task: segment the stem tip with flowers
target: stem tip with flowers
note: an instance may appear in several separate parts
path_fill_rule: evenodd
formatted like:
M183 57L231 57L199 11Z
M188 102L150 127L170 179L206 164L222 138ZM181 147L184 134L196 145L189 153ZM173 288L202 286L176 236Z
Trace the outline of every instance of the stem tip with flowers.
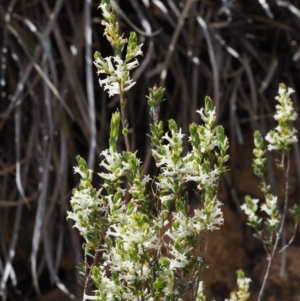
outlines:
M119 34L119 25L111 8L109 0L102 0L100 6L103 18L102 24L105 28L104 35L113 48L114 52L114 56L110 56L105 58L98 52L95 53L94 58L95 59L94 63L98 70L96 74L106 74L105 78L99 80L100 86L104 88L105 91L108 91L109 96L119 95L120 101L121 116L123 129L122 132L125 139L126 150L130 152L130 146L128 136L128 127L129 125L127 119L125 94L135 83L130 77L130 71L138 66L138 60L135 58L139 55L143 55L141 50L142 44L137 44L137 36L135 32L131 32L128 40ZM121 58L122 52L126 47L126 54L124 59Z
M274 130L269 131L265 138L268 143L267 148L270 151L276 150L281 156L281 160L276 166L283 171L285 180L284 195L284 208L279 213L278 204L278 197L272 194L270 185L268 185L265 179L266 159L266 152L263 138L260 132L256 131L254 134L254 148L253 152L254 156L253 164L254 172L261 180L260 187L265 199L260 209L265 215L264 219L258 216L259 200L246 195L245 202L241 207L247 216L248 223L255 231L255 237L262 240L268 259L268 263L267 268L259 294L258 301L262 299L263 294L270 271L273 259L277 252L279 243L284 227L286 216L288 212L289 188L290 154L292 144L297 142L296 130L293 124L297 117L297 114L293 106L290 96L294 92L292 88L287 88L284 84L280 84L278 92L276 110L274 117L278 124ZM300 208L296 203L290 211L295 223L294 232L295 233L300 219ZM295 235L292 238L283 249L293 242Z

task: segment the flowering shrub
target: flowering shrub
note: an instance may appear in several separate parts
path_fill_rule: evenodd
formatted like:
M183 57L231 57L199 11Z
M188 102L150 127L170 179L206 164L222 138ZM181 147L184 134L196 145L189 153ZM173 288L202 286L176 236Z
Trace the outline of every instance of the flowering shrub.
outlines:
M285 180L285 191L284 208L280 214L278 207L278 197L272 194L270 185L268 185L265 179L266 160L266 154L263 137L257 130L254 134L254 148L253 152L254 156L253 164L254 172L261 180L260 187L265 199L259 209L265 214L263 219L258 213L259 205L259 200L246 195L245 202L241 207L247 216L248 223L255 231L255 236L263 242L267 254L268 264L264 279L259 295L258 300L261 300L266 283L269 274L272 261L277 251L282 232L284 228L285 220L288 210L289 188L290 153L291 145L297 141L296 132L297 132L292 123L297 119L297 114L294 109L290 97L293 92L292 88L286 88L285 84L280 84L278 94L276 98L278 102L274 119L278 122L278 126L273 130L269 131L265 138L268 143L267 148L270 151L274 150L279 152L281 156L280 162L277 162L277 167L283 171ZM295 225L293 230L294 234L289 242L281 251L291 244L294 238L300 217L300 208L296 203L290 211L294 220Z
M85 259L83 270L85 282L83 300L190 300L205 301L204 286L201 280L201 271L206 268L205 261L206 232L219 229L224 221L220 202L217 198L219 180L226 170L228 140L221 125L215 126L216 110L210 98L205 98L205 107L197 111L202 121L201 125L191 124L187 138L173 119L169 121L167 133L159 116L160 105L163 100L164 89L154 86L147 97L151 115L150 134L153 158L159 171L157 176L143 175L141 163L137 156L137 152L130 151L125 93L135 84L130 77L130 71L138 66L137 56L142 55L142 45L138 45L136 33L130 33L128 40L118 33L118 25L108 0L102 0L100 7L103 13L104 33L114 50L114 56L103 58L99 52L95 52L95 64L101 77L99 82L110 96L119 95L121 110L112 115L110 129L109 148L102 152L101 172L102 184L99 190L92 186L93 171L89 170L83 158L77 157L78 165L73 171L80 174L81 180L78 188L74 189L71 201L72 211L68 213L68 218L72 219L85 241L84 245ZM263 240L271 262L276 250L286 214L287 204L281 217L277 208L277 197L272 195L264 179L264 171L266 162L263 138L260 133L255 132L254 173L261 178L261 189L265 196L265 201L261 208L266 214L265 224L266 232L262 231L263 221L257 214L259 201L248 196L242 208L247 215L249 224L255 229L257 237ZM289 160L290 145L297 140L292 123L297 117L290 102L289 97L292 91L281 84L279 91L277 111L275 118L280 124L266 136L269 150L280 150L283 156L281 166L285 171L287 184L285 197L288 198L288 168L284 163ZM249 280L242 271L238 271L238 292L231 294L229 301L246 301L249 297ZM126 151L120 152L117 147L121 125ZM196 197L199 207L190 213L189 201ZM299 208L295 206L292 212L297 224L299 220ZM183 150L184 139L189 139L190 150ZM187 186L191 182L196 189L193 193Z
M129 71L138 65L137 56L142 55L141 46L137 44L136 33L131 33L128 40L118 34L118 24L107 0L103 0L100 6L103 12L105 34L115 51L114 57L103 58L99 52L95 53L95 64L101 77L102 73L106 77L100 80L100 84L111 95L120 95L121 112L115 112L111 118L109 148L101 153L103 159L100 165L105 169L99 175L104 181L99 191L92 186L92 171L88 169L85 160L78 156L78 166L74 170L81 175L80 185L74 192L71 200L72 212L68 212L68 218L75 220L75 226L85 240L85 287L84 300L200 300L200 273L205 267L203 258L207 231L218 229L223 223L221 203L217 198L218 181L226 169L224 165L227 161L228 140L224 133L223 127L214 125L216 118L216 112L210 98L205 98L205 107L197 112L203 121L203 125L191 124L188 138L192 149L183 153L183 140L185 136L174 120L169 121L168 132L164 134L163 125L159 118L159 108L163 98L164 89L155 87L149 90L148 102L153 122L150 126L153 157L160 172L158 176L142 175L140 161L134 152L130 152L128 140L128 123L126 118L124 93L135 84L130 78ZM189 200L192 196L187 187L188 182L194 182L197 187L197 192L194 197L198 198L199 208L189 213ZM121 120L122 122L122 133L125 138L126 151L118 153L117 144ZM91 279L95 286L94 295L88 295L88 284ZM127 47L125 59L121 59L121 52L126 43ZM88 264L87 255L93 258L91 266Z

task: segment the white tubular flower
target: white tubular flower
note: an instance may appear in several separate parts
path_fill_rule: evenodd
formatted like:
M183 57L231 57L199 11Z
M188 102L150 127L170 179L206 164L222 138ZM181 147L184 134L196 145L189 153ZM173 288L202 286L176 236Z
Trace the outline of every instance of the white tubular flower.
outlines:
M103 89L108 91L109 97L120 94L120 88L119 83L114 81L115 79L114 77L110 76L105 79L99 81L101 88L102 86L104 87Z
M193 218L194 227L195 229L198 233L204 230L208 231L209 230L213 231L214 230L218 230L220 227L224 222L223 214L221 208L220 208L222 204L219 200L218 200L208 203L210 204L205 204L205 208L201 209L202 210L196 209L194 210L195 214Z
M285 133L284 130L280 127L276 127L277 132L273 131L271 131L266 135L265 139L269 142L268 146L268 150L270 151L275 150L283 150L285 146L288 146L298 141L297 136L296 137L297 130L293 128L289 133ZM284 133L285 134L282 134L280 133Z
M174 187L174 179L166 177L164 177L159 181L161 182L156 182L157 186L162 190L166 190L166 191L168 190L173 191ZM167 199L164 199L164 201L167 201Z
M144 175L144 177L142 179L141 184L142 186L146 186L146 185L151 179L149 175Z
M256 217L256 214L249 209L245 203L240 207L248 217L249 222L257 222L259 219L257 215Z
M206 116L204 113L204 108L200 108L202 109L196 111L196 113L200 114L201 118L202 119L204 123L213 124L215 122L216 118L216 108L212 109L214 110L208 111L208 115Z
M122 92L128 91L131 87L135 85L134 81L130 79L129 71L137 67L139 62L136 59L131 62L124 62L120 57L116 56L111 56L104 58L98 58L95 60L95 64L98 68L97 74L106 74L107 76L105 79L99 80L100 86L104 88L104 90L108 91L109 96L118 95ZM122 89L122 91L119 90Z
M204 132L202 136L202 138L200 142L200 151L203 153L207 153L214 149L217 145L218 144L216 139L215 138L214 133L212 133L211 129L208 129L204 128L203 130Z
M74 173L76 173L80 174L81 178L85 179L90 175L88 174L93 172L92 170L88 170L88 171L89 172L85 173L82 171L81 170L78 166L74 166L76 167L73 167L74 171Z
M100 166L103 166L110 173L99 173L99 176L105 179L113 182L119 178L124 175L125 171L129 168L124 167L122 163L122 156L111 148L106 150L102 151L101 156L102 154L105 158L100 164Z
M288 145L298 142L297 135L296 137L297 131L295 128L293 128L290 133L290 137L287 137L287 143Z
M280 220L275 218L268 218L266 222L268 226L272 229L276 229L280 223Z
M120 198L117 200L113 200L113 196L111 195L109 195L105 197L105 198L107 202L108 206L107 206L109 210L108 211L108 217L109 221L112 221L118 223L124 220L125 218L126 205L125 204L122 198Z
M282 105L277 105L276 108L276 112L273 119L278 120L285 118L286 118L291 121L295 121L296 120L298 115L297 114L294 110L294 109L291 103L285 103Z
M85 226L81 226L81 221L78 215L68 211L67 214L67 219L71 219L75 221L75 223L73 227L73 228L77 228L82 236L85 237L87 235L88 231L87 227L84 225Z
M189 263L189 259L188 261L187 256L188 252L193 248L187 249L183 252L185 253L181 253L177 251L174 247L175 246L171 246L170 253L170 254L174 257L170 259L170 268L172 271L178 268L182 269L182 268L186 267Z
M153 149L152 152L154 156L158 158L157 163L156 162L157 167L159 167L165 165L170 166L168 165L173 165L173 161L171 159L171 155L170 146L168 145L164 145L163 147L164 153L163 155L161 154L157 151Z
M194 171L189 174L187 174L186 178L186 182L192 181L198 183L198 188L200 189L204 189L213 185L216 184L219 179L220 175L220 172L218 168L215 168L215 169L208 172L203 170L202 166L198 164L195 161L194 166Z
M108 171L113 172L114 170L122 165L122 158L120 154L116 152L111 148L109 149L107 149L101 152L101 156L102 154L104 156L107 163L103 160L100 165L106 168Z
M171 138L168 134L167 132L165 135L161 138L163 138L169 142L169 145L173 146L177 145L175 146L182 146L183 142L183 140L182 142L184 136L186 135L182 134L182 129L180 128L178 133L173 133L173 138Z
M265 223L270 230L271 231L273 231L277 228L280 223L280 217L279 213L277 209L277 196L274 196L270 194L269 194L267 195L266 196L266 202L261 206L261 210L265 212L268 216L268 217L265 222Z
M268 216L272 216L277 209L277 196L274 196L270 194L266 196L266 201L261 207L261 211L265 211Z
M258 208L258 205L257 205L259 201L258 199L254 199L250 198L252 199L248 199L251 200L251 203L247 202L242 205L241 208L247 216L248 216L256 212Z
M101 8L104 18L109 18L110 16L110 14L107 9L107 5L105 3L101 3L98 8Z
M169 201L171 201L175 199L175 194L168 194L170 195L165 195L160 197L160 202L161 200L162 204L164 204Z
M194 228L193 224L193 220L181 212L173 212L173 223L171 231L170 229L164 234L168 236L174 241L177 239L184 239L189 236L192 236Z
M131 70L137 67L139 64L137 59L136 59L131 62L126 64L127 68L127 70ZM142 56L142 52L140 49L140 51L137 55L141 54Z
M278 134L277 134L273 131L274 132L269 132L266 136L265 138L267 142L269 142L268 146L267 146L269 151L276 150L280 150L281 148L279 144L279 139Z
M259 225L261 220L260 219L257 215L256 212L258 208L259 199L252 199L251 197L247 196L245 200L245 203L240 207L241 209L248 217L249 222L254 225Z
M249 278L238 278L237 282L238 284L239 289L243 290L247 290L249 289L249 285L251 281L251 279Z
M276 100L280 101L281 98L289 98L291 94L293 94L295 92L294 89L290 88L291 87L286 88L285 85L280 84L278 92L278 96L275 97Z

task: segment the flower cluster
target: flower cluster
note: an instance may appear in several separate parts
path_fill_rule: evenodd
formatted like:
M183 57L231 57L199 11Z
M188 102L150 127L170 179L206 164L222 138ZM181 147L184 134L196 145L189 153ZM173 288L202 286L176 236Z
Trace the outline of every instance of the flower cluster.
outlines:
M254 229L258 230L260 226L262 219L258 217L257 212L258 208L258 204L259 200L258 199L254 199L249 196L246 196L245 198L245 202L241 207L241 208L247 216L248 222Z
M129 72L138 66L137 56L142 54L141 48L143 44L137 45L137 37L135 32L131 32L129 38L126 39L118 34L119 27L118 22L116 22L114 13L111 9L109 0L102 0L100 7L103 13L103 19L102 23L105 27L105 31L104 34L114 49L114 56L103 58L99 52L96 52L94 56L94 63L98 70L96 74L107 74L106 78L99 81L101 88L103 85L104 90L108 91L109 96L117 95L121 95L129 90L136 83L131 80ZM121 57L123 49L127 43L127 50L124 61Z
M266 139L269 143L268 146L268 150L278 150L284 153L288 153L290 149L290 145L298 141L296 135L297 131L293 126L293 122L296 120L297 116L290 97L294 90L290 88L286 88L285 84L280 84L278 94L276 98L278 105L276 105L276 113L273 118L278 122L278 126L267 134Z
M69 218L75 221L75 227L79 230L80 234L84 237L88 247L95 245L91 242L94 241L98 235L99 226L100 222L98 213L105 210L102 203L100 199L101 189L99 190L94 189L91 183L92 181L92 171L87 168L87 164L83 159L78 156L77 158L78 166L74 168L75 173L79 173L81 177L81 180L78 188L73 190L73 195L71 201L72 211L67 212Z
M106 74L107 76L105 79L99 80L100 86L103 87L105 91L108 91L109 96L119 95L122 92L127 92L131 87L135 85L135 82L130 79L129 75L129 71L134 68L138 67L138 62L137 60L131 63L125 63L121 58L117 57L108 57L103 59L100 54L101 53L96 52L94 57L95 59L95 64L98 69L97 73L98 75L102 73Z
M264 223L266 227L267 232L271 234L271 238L273 233L277 230L280 223L280 216L279 212L277 208L277 197L269 193L265 197L265 202L260 206L261 212L265 212L266 216ZM262 239L263 235L261 228L262 218L259 217L257 212L258 208L258 204L259 200L251 198L250 196L245 196L245 203L241 207L241 208L247 216L248 222L249 225L254 228L256 232L255 237Z
M275 196L271 194L267 194L266 197L266 201L263 205L262 203L261 210L264 211L267 215L267 217L265 223L268 231L272 233L274 231L277 229L280 223L280 215L277 208L277 196Z
M252 280L246 277L245 276L243 271L240 270L236 272L238 277L237 281L238 287L238 291L233 293L231 293L230 298L229 300L227 299L224 301L247 301L250 295L249 292L249 285L251 281Z

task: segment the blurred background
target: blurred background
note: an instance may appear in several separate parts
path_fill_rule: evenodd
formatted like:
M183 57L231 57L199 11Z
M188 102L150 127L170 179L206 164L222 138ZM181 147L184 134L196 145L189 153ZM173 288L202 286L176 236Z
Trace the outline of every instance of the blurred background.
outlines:
M72 173L79 153L95 172L95 186L99 183L96 174L99 170L100 154L108 145L109 123L112 112L118 108L118 98L109 98L100 87L93 62L93 54L97 50L104 56L112 55L112 50L104 37L98 0L0 0L0 242L0 299L13 301L24 300L68 300L81 298L78 267L83 260L82 242L77 230L72 230L72 222L65 219L72 191L80 179ZM205 95L211 96L217 109L218 123L223 125L230 140L230 170L221 181L219 198L223 203L225 223L222 229L209 235L207 262L210 267L204 274L208 300L224 300L235 287L237 269L243 268L247 276L252 278L251 289L253 301L259 290L268 263L262 244L254 238L239 207L243 202L246 194L261 198L258 182L252 172L252 132L259 129L264 135L275 124L273 118L278 85L281 81L295 90L292 99L298 112L300 87L300 1L257 0L115 0L112 3L122 31L126 37L132 29L137 32L144 53L139 67L132 75L137 84L127 93L131 149L137 149L146 173L153 169L148 136L150 119L146 99L147 89L155 84L166 87L165 98L161 111L161 120L175 119L187 134L190 122L200 122L195 111L202 107ZM299 228L294 242L287 250L275 258L264 300L300 300L300 240ZM299 144L293 147L290 180L290 204L299 203L300 165ZM266 173L273 190L283 201L283 177L270 162ZM293 235L287 230L292 221L288 215L286 229L282 238L284 243ZM125 144L120 141L120 151ZM299 131L299 119L295 125Z

